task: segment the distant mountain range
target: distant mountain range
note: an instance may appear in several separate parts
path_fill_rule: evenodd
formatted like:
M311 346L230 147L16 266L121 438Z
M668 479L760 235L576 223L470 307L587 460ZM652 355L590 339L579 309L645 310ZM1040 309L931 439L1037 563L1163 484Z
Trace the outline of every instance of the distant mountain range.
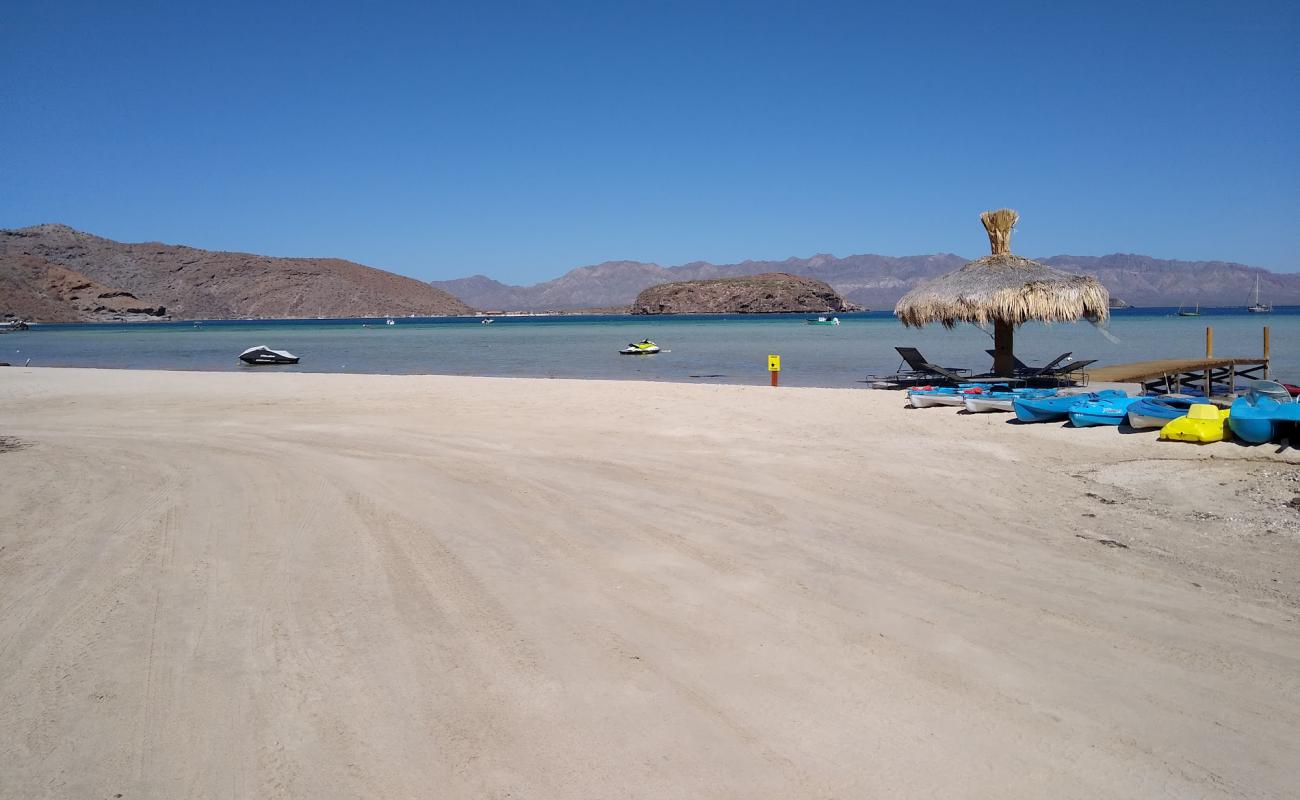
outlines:
M0 317L53 321L137 319L165 316L177 318L320 317L466 314L473 309L538 311L628 307L643 289L666 282L787 273L824 281L852 304L886 310L918 282L960 267L968 259L952 254L894 257L862 254L840 258L829 255L717 265L701 261L670 267L636 261L614 261L574 269L553 280L530 286L510 286L481 275L431 284L345 260L326 258L277 258L245 253L211 251L158 243L121 243L53 223L0 232ZM1062 269L1096 275L1116 299L1138 306L1245 305L1258 276L1263 300L1278 305L1300 305L1300 274L1278 273L1230 262L1162 260L1140 255L1115 254L1104 256L1055 256L1040 260Z
M717 265L700 261L671 267L637 261L614 261L573 269L558 278L530 286L511 286L481 275L431 283L479 309L544 311L628 305L646 287L671 281L692 280L782 272L810 277L826 282L848 300L866 308L891 309L897 300L920 281L958 268L969 260L954 253L897 257L867 254L843 257L821 254L808 258L792 258L781 261L754 261ZM1115 254L1103 256L1055 256L1039 259L1054 267L1097 276L1114 298L1135 306L1220 305L1245 305L1259 275L1262 299L1277 305L1300 304L1300 274L1279 273L1232 262L1163 260L1141 255Z
M0 316L48 322L131 319L167 315L178 318L307 317L464 314L472 310L458 299L421 281L344 260L327 258L276 258L244 253L210 251L160 243L122 243L74 230L64 225L46 224L13 230L0 230Z

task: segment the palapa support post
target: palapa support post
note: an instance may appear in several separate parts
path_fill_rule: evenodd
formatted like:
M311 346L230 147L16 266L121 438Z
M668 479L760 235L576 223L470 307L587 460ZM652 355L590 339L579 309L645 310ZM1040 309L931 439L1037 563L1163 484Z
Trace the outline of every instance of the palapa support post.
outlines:
M1018 213L1011 209L1003 209L984 212L979 216L989 238L991 252L993 256L1009 255L1011 234L1019 219ZM999 376L1011 376L1015 374L1014 357L1014 324L1004 319L994 319L994 359L993 372Z
M1213 359L1213 330L1212 326L1207 326L1205 337L1206 359ZM1205 374L1203 391L1204 395L1207 400L1211 397L1212 389L1212 369L1207 367Z
M1263 326L1263 358L1265 362L1265 380L1270 379L1271 375L1271 371L1269 367L1270 351L1270 326Z
M1015 375L1013 346L1014 328L1010 323L1000 320L996 320L994 326L994 359L993 372L999 376L1011 376Z

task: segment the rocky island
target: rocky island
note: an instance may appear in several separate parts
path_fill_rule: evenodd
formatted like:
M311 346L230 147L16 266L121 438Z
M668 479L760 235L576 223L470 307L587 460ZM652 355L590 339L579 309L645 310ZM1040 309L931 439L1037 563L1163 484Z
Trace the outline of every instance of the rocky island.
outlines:
M811 278L783 273L766 273L757 275L729 278L671 282L649 287L639 294L631 306L630 313L640 315L702 313L779 313L783 312L818 313L851 311L857 308L846 301L828 284Z

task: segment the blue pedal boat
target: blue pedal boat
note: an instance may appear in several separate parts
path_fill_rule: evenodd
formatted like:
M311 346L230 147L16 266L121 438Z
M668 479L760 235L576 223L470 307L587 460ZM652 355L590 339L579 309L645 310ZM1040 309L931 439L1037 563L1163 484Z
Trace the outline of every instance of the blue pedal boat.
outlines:
M1063 421L1067 418L1071 407L1081 402L1116 397L1126 397L1126 392L1119 390L1101 390L1103 391L1080 394L1033 398L1028 397L1016 398L1013 402L1013 409L1018 419L1023 422L1040 422Z
M1230 409L1228 424L1234 436L1250 444L1261 444L1272 440L1280 435L1282 426L1300 424L1300 397L1292 399L1285 387L1270 381L1256 381L1248 392L1234 401Z
M1118 426L1123 422L1131 405L1137 402L1140 398L1123 396L1125 397L1108 397L1077 403L1070 407L1068 414L1070 422L1074 427L1105 426Z
M1160 396L1146 396L1138 398L1136 402L1129 406L1127 414L1130 427L1135 429L1162 428L1171 420L1186 416L1191 406L1196 403L1203 402L1202 398L1176 395L1164 395Z

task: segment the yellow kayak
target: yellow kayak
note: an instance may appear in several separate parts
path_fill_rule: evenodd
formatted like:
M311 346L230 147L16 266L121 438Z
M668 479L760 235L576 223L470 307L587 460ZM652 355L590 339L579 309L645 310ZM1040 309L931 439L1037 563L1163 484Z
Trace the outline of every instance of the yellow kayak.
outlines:
M1190 408L1186 416L1174 419L1164 425L1159 434L1160 439L1205 443L1222 441L1226 436L1226 424L1229 414L1229 409L1222 409L1210 404L1194 404Z

